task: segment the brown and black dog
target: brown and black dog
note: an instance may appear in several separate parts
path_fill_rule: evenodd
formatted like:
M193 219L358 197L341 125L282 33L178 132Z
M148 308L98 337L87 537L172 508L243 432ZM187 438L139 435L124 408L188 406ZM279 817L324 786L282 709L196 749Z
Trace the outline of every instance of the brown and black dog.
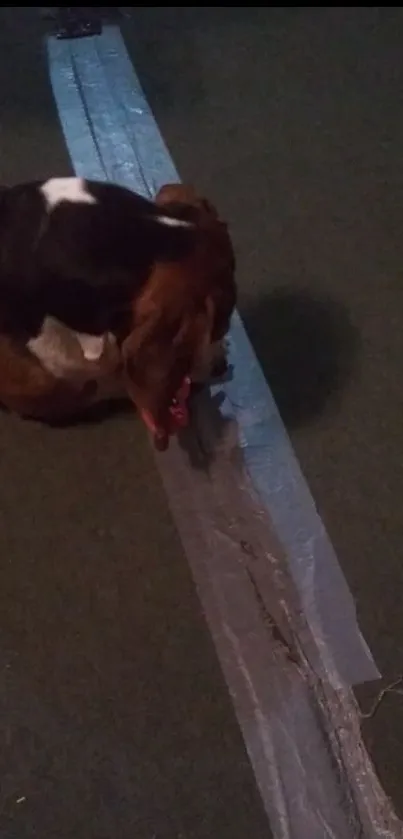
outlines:
M226 365L222 345L236 301L235 260L228 229L209 202L198 197L192 189L178 184L163 187L153 203L120 186L84 181L75 177L13 187L0 194L0 400L9 410L47 421L71 419L96 402L126 394L133 400L161 448L167 444L172 422L171 407L185 379L202 380Z

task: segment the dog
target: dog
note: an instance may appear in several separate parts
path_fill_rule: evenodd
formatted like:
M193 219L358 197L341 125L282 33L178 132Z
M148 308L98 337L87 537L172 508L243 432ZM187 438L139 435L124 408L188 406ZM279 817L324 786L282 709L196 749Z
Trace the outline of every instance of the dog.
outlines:
M161 448L167 443L171 424L171 406L186 377L199 382L226 365L223 343L236 302L235 259L228 229L209 202L197 196L193 189L176 183L162 188L153 203L118 185L63 178L11 187L0 194L0 401L13 411L46 420L68 417L105 398L120 398L124 392L132 399Z

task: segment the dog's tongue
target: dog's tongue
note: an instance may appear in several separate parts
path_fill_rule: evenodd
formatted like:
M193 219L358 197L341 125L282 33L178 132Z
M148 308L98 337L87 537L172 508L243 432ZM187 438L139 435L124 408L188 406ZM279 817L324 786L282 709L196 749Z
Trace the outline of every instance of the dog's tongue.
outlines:
M187 403L190 394L191 380L186 376L169 409L170 422L168 430L163 429L157 425L153 416L147 409L142 409L141 414L144 422L146 426L152 434L156 445L158 449L163 450L167 448L170 436L174 435L179 429L187 426L189 422L189 412Z

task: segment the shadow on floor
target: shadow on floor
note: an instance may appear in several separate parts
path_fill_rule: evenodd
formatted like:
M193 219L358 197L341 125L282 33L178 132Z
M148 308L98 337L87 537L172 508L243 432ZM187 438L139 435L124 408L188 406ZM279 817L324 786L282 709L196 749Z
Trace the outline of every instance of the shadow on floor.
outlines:
M342 391L353 369L359 346L359 336L345 307L339 302L317 294L307 289L282 286L242 310L242 318L266 377L283 420L289 429L309 423L326 410L331 399Z
M26 422L34 423L56 429L60 429L72 428L85 425L97 425L122 415L133 416L135 412L133 405L127 400L108 401L94 405L82 413L72 418L51 421L39 420L27 417ZM5 414L9 413L8 409L0 404L0 413Z
M241 310L242 318L283 420L289 429L312 422L332 406L336 397L341 394L353 370L359 347L359 336L345 307L339 302L300 287L283 286ZM225 395L219 392L213 399L207 391L198 393L197 399L199 419L193 427L193 434L186 430L179 435L179 444L187 452L192 468L207 470L228 435L237 436L236 428L231 432L232 421L223 418L219 406ZM201 427L208 430L206 440Z

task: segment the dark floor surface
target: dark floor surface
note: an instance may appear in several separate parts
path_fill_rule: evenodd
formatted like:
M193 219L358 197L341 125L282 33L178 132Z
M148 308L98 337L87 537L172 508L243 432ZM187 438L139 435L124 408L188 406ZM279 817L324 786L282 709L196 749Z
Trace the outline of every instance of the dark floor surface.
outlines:
M401 382L403 377L403 57L403 10L388 8L136 8L123 28L131 56L182 178L193 181L215 200L231 224L238 254L242 313L280 407L305 474L356 600L362 628L384 676L391 680L403 672L403 515L403 442ZM2 512L0 601L3 677L1 720L9 749L3 752L3 819L6 836L88 839L88 823L95 837L203 837L268 836L259 801L215 657L142 429L128 416L96 428L51 433L1 417L0 508ZM29 11L0 10L0 88L1 94L0 179L10 181L68 171L68 163L50 97L37 30ZM403 815L403 698L391 693L364 730L383 783ZM377 686L359 691L366 708Z
M269 839L270 832L214 649L166 503L146 434L134 415L117 418L98 426L52 431L0 414L0 836L5 839L145 839L243 839L247 835ZM36 10L0 8L0 182L9 182L69 173L70 169L50 91Z
M298 456L355 598L363 631L387 681L403 674L403 389L403 9L386 7L298 8L141 8L134 9L124 29L131 55L182 178L193 181L216 201L230 222L238 254L242 298L240 308L292 438ZM403 697L390 693L363 730L383 782L403 815ZM366 710L379 688L378 684L358 691Z

